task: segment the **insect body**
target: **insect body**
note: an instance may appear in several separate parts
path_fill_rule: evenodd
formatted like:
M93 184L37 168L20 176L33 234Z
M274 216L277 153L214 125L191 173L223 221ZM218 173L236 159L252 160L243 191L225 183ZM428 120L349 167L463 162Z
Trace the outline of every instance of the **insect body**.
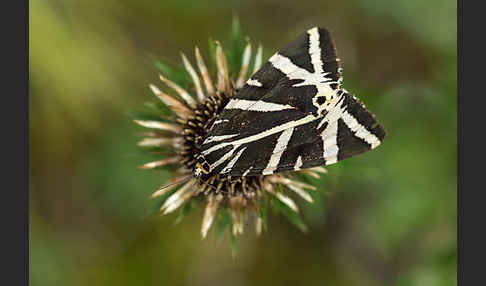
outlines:
M214 122L207 135L202 142L193 175L203 180L214 175L223 175L238 177L267 175L279 172L297 170L330 164L375 148L381 143L385 135L385 131L360 101L341 87L342 76L333 42L327 30L315 27L309 30L271 57L246 83L229 101Z

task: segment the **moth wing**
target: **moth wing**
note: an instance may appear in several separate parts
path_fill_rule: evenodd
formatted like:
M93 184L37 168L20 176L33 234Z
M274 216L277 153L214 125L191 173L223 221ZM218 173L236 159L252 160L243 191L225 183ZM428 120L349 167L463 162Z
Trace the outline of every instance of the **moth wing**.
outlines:
M326 116L312 120L307 123L290 127L269 135L247 142L241 143L245 138L238 140L227 139L223 144L224 146L215 152L209 152L217 162L214 171L233 176L243 176L266 175L286 171L297 170L332 164L347 158L364 153L375 148L380 145L385 136L385 131L375 118L356 97L344 92L336 105ZM217 143L212 147L217 149L222 145Z
M325 29L315 27L304 33L273 56L254 74L229 102L224 108L213 125L208 136L217 136L229 134L250 134L257 131L259 127L263 129L269 126L274 126L292 119L299 119L309 114L318 115L318 105L325 103L317 99L319 90L329 93L337 89L340 78L339 65L334 44L329 32Z
M294 141L293 145L288 143L289 148L278 148L276 143L271 156L256 158L245 152L245 159L238 160L228 174L232 176L244 176L267 175L287 171L299 170L332 164L350 157L364 153L379 146L384 138L386 133L382 126L377 122L374 115L366 109L364 105L355 97L349 94L344 94L340 103L329 114L327 118L323 118L295 128L289 141ZM248 146L249 150L253 147Z

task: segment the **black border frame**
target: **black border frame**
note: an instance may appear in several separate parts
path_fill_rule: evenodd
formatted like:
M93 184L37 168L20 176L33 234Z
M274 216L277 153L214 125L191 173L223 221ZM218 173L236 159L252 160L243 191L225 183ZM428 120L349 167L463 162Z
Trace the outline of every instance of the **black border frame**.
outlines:
M3 153L3 157L7 157L7 161L2 162L3 167L2 178L3 203L0 209L0 218L3 223L2 234L2 257L4 261L2 285L29 285L29 163L28 159L29 149L29 131L28 127L29 117L29 6L28 0L5 2L1 9L2 15L0 22L0 27L3 36L2 45L2 92L3 96L1 116L4 130L1 142Z
M484 154L483 150L485 142L481 135L485 129L483 125L485 121L484 84L486 82L484 69L486 62L483 55L486 48L486 44L483 40L484 36L484 13L479 1L458 1L457 10L457 32L458 36L457 53L457 73L458 77L457 87L458 91L457 134L458 153L457 176L457 279L458 285L484 285L484 243L486 236L483 232L484 226L484 200L481 196L485 193L484 181L485 173L482 165ZM465 134L476 135L476 138L467 138ZM466 235L466 225L469 233Z

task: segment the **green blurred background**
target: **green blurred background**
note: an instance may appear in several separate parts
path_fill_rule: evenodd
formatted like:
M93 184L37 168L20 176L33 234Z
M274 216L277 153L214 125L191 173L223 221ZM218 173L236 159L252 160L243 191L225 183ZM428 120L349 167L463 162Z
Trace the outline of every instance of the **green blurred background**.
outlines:
M456 2L411 0L391 1L297 1L283 0L233 1L145 0L70 0L30 0L30 285L376 285L456 285ZM153 99L147 84L152 82L161 85L148 54L180 62L179 52L184 51L193 60L193 46L198 45L207 57L209 36L228 44L233 14L238 14L244 32L254 44L263 43L265 59L305 30L316 25L332 30L344 71L344 87L362 99L389 132L379 149L328 167L329 173L319 182L322 195L313 205L298 200L310 230L303 234L280 216L270 215L269 232L258 238L250 228L240 240L239 255L233 260L228 241L217 242L213 232L202 242L199 232L203 209L194 210L181 224L173 225L176 214L161 218L155 211L158 203L148 197L168 176L162 171L144 171L136 168L147 160L136 147L139 130L126 114Z

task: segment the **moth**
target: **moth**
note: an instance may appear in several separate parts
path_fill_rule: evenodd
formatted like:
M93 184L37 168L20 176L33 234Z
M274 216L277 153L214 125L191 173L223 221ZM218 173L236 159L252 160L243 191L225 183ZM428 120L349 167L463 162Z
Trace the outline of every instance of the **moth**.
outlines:
M373 149L380 145L385 136L385 131L375 118L357 98L341 87L342 77L334 43L328 30L316 27L309 30L272 56L258 71L251 76L243 87L237 91L211 125L206 137L202 141L193 172L196 177L203 182L216 175L222 175L234 177L258 176L328 165Z

